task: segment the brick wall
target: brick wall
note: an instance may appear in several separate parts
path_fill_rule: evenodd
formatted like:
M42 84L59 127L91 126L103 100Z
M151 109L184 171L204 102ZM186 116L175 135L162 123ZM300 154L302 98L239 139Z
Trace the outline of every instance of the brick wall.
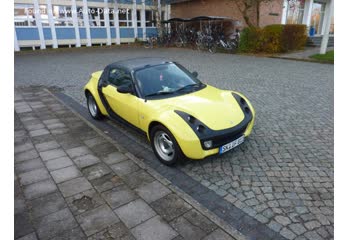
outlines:
M238 20L242 22L243 26L246 26L245 22L240 12L237 8L237 5L231 0L193 0L191 1L173 4L171 6L171 17L189 18L199 16L223 16ZM282 8L283 4L282 5L283 0L274 0L273 2L261 5L260 12L260 26L263 26L271 24L281 23ZM251 21L255 24L256 22L256 10L254 7L249 13ZM277 13L280 15L276 16L269 15L271 13Z

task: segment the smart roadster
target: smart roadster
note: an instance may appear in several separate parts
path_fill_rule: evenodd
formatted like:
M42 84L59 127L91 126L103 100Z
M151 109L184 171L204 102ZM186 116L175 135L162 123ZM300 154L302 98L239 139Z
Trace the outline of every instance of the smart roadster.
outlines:
M104 70L92 73L91 78L84 88L89 114L95 119L100 119L104 116L123 122L145 133L152 146L154 153L161 162L167 165L171 165L183 159L201 159L214 154L222 154L240 145L251 132L254 124L255 112L251 104L246 97L239 93L231 90L221 90L201 82L198 78L198 72L190 72L178 63L160 58L139 58L116 62L106 66Z

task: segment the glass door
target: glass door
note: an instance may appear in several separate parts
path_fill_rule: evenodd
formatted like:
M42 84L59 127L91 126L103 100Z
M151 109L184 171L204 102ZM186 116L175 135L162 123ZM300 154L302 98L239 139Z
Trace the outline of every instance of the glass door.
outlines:
M324 20L325 4L325 3L315 1L313 4L312 9L311 22L311 26L314 30L315 35L321 35L322 33L322 29Z

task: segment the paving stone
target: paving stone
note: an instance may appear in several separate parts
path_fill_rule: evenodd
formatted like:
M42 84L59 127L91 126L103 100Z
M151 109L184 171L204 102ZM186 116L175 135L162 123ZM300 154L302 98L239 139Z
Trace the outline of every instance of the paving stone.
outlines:
M52 171L64 168L70 166L72 166L74 164L71 160L70 158L66 157L61 157L45 162L45 164L49 171Z
M139 224L155 216L156 214L153 210L153 209L148 206L144 201L140 199L137 199L127 204L116 209L115 208L115 212L118 216L124 223L129 229L134 227Z
M78 216L77 215L77 220L82 228L86 235L89 236L98 232L105 228L114 224L120 221L116 215L113 212L107 205L103 205L101 206L96 208L92 210L86 212Z
M118 208L119 207L136 199L137 197L137 195L130 189L125 185L121 185L114 188L113 189L102 193L102 196L107 202L112 209Z
M107 155L107 156L103 158L103 161L107 164L111 165L114 164L119 163L128 159L128 157L122 153L120 152L113 152Z
M278 232L282 229L283 226L279 223L273 220L267 225L273 230L273 231Z
M24 187L24 195L26 198L27 199L32 199L43 196L56 191L57 189L56 185L54 183L51 179L47 179L45 180L28 185Z
M29 160L21 162L17 164L15 164L15 169L18 174L31 171L37 169L44 167L44 165L39 157L35 159Z
M37 130L45 128L45 126L43 124L40 123L38 124L27 125L26 128L29 132L30 131Z
M102 143L104 143L107 141L104 138L100 137L94 137L96 138L88 139L83 141L88 147L92 147Z
M150 174L143 170L140 170L127 175L122 176L122 178L127 185L132 189L134 189L148 184L154 181L155 180Z
M28 203L30 206L31 210L31 214L33 218L36 218L44 216L58 211L64 209L62 208L66 208L66 204L62 196L58 192L54 192L54 193L38 198L37 198L33 200Z
M48 215L40 219L36 220L34 224L40 239L49 239L55 236L68 231L78 226L77 223L68 208L64 208L64 209Z
M168 240L172 239L178 235L171 227L158 216L156 216L139 225L132 229L131 231L137 240Z
M120 163L115 164L110 166L115 173L119 176L121 176L129 174L136 171L140 169L132 160L127 160Z
M52 149L54 150L43 151L45 152L40 152L40 157L41 157L43 161L47 161L61 157L67 156L66 155L66 153L61 149Z
M16 154L28 151L33 149L34 147L32 143L31 142L28 142L24 143L20 145L15 145L14 149L14 153Z
M17 154L16 153L14 157L15 163L23 162L24 161L31 160L35 159L39 157L39 156L35 149L31 150Z
M25 212L26 210L26 206L25 201L23 197L19 198L20 197L16 197L14 200L14 212L15 214L19 214Z
M151 203L151 207L163 218L167 221L170 221L179 216L183 214L191 209L191 206L183 200L174 194L170 194L166 196Z
M133 240L135 239L131 234L128 229L122 222L119 222L105 229L100 232L90 236L88 239L89 240L97 240L114 239L129 240Z
M21 185L26 185L41 181L49 178L50 176L48 172L45 168L39 168L37 169L23 173L22 173L18 175Z
M194 208L183 215L183 217L187 219L190 223L200 228L205 232L208 234L209 233L213 231L217 228L217 225L215 224L196 210Z
M291 220L287 217L278 215L278 216L275 217L275 220L279 223L285 226L291 223Z
M108 174L112 172L111 171L109 167L105 164L103 163L99 163L85 168L81 171L88 180L93 180L99 178Z
M115 173L110 173L110 174L103 176L100 178L95 179L91 181L92 185L94 186L97 191L101 193L112 189L116 187L124 184L123 180L119 177L114 174Z
M54 237L49 240L65 240L69 239L80 240L85 240L86 238L85 234L83 232L80 227L75 227L77 228L70 229L65 231L58 234Z
M91 184L84 178L82 177L78 178L75 178L71 180L58 184L58 186L64 197L68 197L74 195L92 188Z
M91 154L91 151L85 146L79 146L81 147L77 147L66 150L67 154L72 158L74 158L85 155Z
M96 156L89 154L87 155L85 155L74 158L73 160L78 167L78 168L82 169L89 166L93 165L100 162L99 158L96 157Z
M37 130L33 130L29 132L29 135L32 137L36 137L49 134L50 132L46 129L39 129Z
M114 145L108 142L100 144L94 146L90 148L94 153L96 155L100 157L104 157L111 153L115 151L116 149Z
M61 123L54 123L46 125L49 130L60 128L64 128L67 126L65 124Z
M288 239L294 239L296 236L294 233L285 227L286 228L283 228L280 232L280 234L284 237Z
M195 240L198 239L198 240L203 238L206 234L200 227L193 225L187 220L183 217L179 217L179 218L174 219L170 224L174 230L178 232L184 239L191 239Z
M60 183L64 182L68 180L82 176L81 172L79 170L75 165L71 166L57 170L51 172L52 177L57 184Z
M66 201L69 207L73 214L74 215L78 215L85 212L93 209L104 204L105 203L104 201L97 192L93 189L92 189L77 194L66 199Z
M288 226L294 233L298 235L302 235L303 233L307 231L303 225L299 223L295 223L297 224L291 224Z
M306 233L305 234L304 236L308 239L311 240L319 240L323 239L318 233L314 231L311 231Z
M312 230L321 226L319 222L317 221L308 221L310 222L306 222L305 225L307 229Z
M21 237L23 237L33 232L34 230L32 226L30 221L30 217L28 213L26 212L21 212L23 213L15 214L14 217L14 235L15 239Z
M17 239L18 240L37 240L37 238L35 232L34 232L32 233L31 233Z
M164 185L157 181L153 181L153 182L146 185L140 187L134 190L147 202L150 203L163 197L171 193L171 191L166 187Z
M234 239L227 234L227 233L220 229L218 229L216 230L204 238L202 239L205 240L232 240Z

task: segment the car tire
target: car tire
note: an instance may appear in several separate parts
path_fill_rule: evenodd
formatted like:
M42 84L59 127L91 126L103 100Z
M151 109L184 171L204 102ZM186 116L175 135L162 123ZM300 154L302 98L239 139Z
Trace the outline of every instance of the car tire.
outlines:
M151 129L150 136L152 148L159 161L164 164L170 166L175 164L181 162L186 159L186 158L182 152L182 151L176 140L169 130L165 127L161 125L156 125Z
M98 120L102 119L103 117L103 116L96 102L94 97L93 96L89 91L86 96L87 100L87 105L89 113L93 119Z

